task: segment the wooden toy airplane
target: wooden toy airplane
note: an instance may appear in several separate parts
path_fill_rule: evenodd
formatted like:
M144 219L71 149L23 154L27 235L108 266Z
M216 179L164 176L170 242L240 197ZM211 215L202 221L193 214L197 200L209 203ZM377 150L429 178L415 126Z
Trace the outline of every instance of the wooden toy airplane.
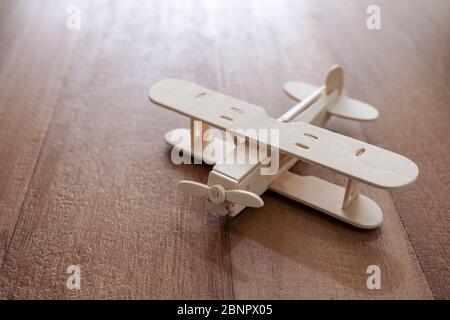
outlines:
M149 92L149 98L154 103L185 115L191 118L191 129L175 129L166 134L165 139L168 144L181 148L184 154L207 160L201 150L196 152L195 146L198 142L213 143L204 139L203 134L210 127L229 131L243 139L247 145L252 141L274 148L279 154L279 169L276 174L268 175L260 174L265 165L261 161L247 164L228 164L218 163L212 168L206 185L192 181L181 181L176 185L179 190L197 196L206 196L211 210L220 214L234 216L241 212L245 207L262 207L264 203L260 195L269 189L359 228L370 229L375 228L382 223L383 215L381 208L372 200L360 193L361 183L384 189L398 188L413 182L417 178L419 170L415 163L400 155L352 138L320 128L332 116L364 121L375 120L378 116L378 111L370 105L342 96L343 80L343 69L335 65L327 75L325 85L318 87L298 82L287 82L284 86L285 91L300 102L277 119L270 118L262 108L210 90L182 80L168 79L160 81L153 85ZM298 160L325 167L348 177L346 189L313 176L301 176L288 171ZM279 131L279 143L272 146L271 141L245 133L252 129L273 129ZM180 143L180 135L187 137L186 142ZM195 120L201 120L203 125L195 125ZM244 151L248 155L250 147ZM237 147L237 142L232 146Z

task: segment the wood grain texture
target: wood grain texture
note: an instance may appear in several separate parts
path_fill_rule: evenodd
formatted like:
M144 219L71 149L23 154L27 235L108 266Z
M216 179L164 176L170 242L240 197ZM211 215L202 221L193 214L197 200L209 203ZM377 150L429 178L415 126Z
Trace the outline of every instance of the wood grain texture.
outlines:
M67 31L65 5L46 0L34 5L8 1L0 3L0 211L1 244L0 297L8 299L149 298L449 298L449 148L449 32L449 1L382 1L382 31L366 30L367 1L244 1L203 2L197 1L97 1L89 2L71 1L82 8L82 30ZM206 201L175 192L175 182L184 179L206 182L209 167L172 165L169 150L162 139L166 131L189 124L187 119L148 103L147 89L160 78L182 78L266 108L269 115L277 117L295 103L283 93L282 84L289 79L321 85L329 66L340 63L346 72L346 94L376 106L381 111L378 121L364 124L333 118L326 128L387 148L413 159L422 171L416 184L393 193L365 188L361 191L378 202L385 212L383 226L373 231L359 231L271 192L266 192L262 209L248 209L228 223L206 212ZM381 266L382 290L368 290L366 268L373 263ZM67 267L73 264L81 265L81 291L66 289ZM314 174L343 185L343 177L299 163L292 171Z
M63 86L62 78L66 71L77 37L68 37L65 25L65 18L58 15L58 9L65 10L63 1L58 5L24 1L1 1L0 9L0 136L0 260L2 260L10 242L33 172L55 105L59 90Z
M450 1L419 1L413 5L406 0L391 7L387 1L379 3L385 12L382 32L360 34L349 28L348 41L363 49L365 54L357 54L341 42L336 42L331 50L340 60L345 58L357 68L343 67L352 70L365 66L368 82L364 85L358 85L359 92L364 95L380 109L381 116L377 123L367 126L365 132L370 142L397 151L415 160L421 170L418 180L409 188L392 192L393 199L435 297L440 298L450 298L450 239L449 235L450 225L450 182L449 168L450 150L448 141L450 114L449 110L450 94L448 78L450 71ZM350 17L364 8L370 2L358 2L357 6L342 5L336 13ZM350 86L349 93L357 91ZM381 70L392 70L387 73ZM379 53L381 47L384 54ZM329 20L331 26L334 20Z

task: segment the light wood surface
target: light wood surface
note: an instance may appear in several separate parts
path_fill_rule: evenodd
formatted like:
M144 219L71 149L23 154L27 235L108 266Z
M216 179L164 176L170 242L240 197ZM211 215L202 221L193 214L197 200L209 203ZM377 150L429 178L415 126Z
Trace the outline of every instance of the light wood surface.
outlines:
M450 298L449 186L450 58L450 10L448 0L380 1L383 29L370 31L366 27L368 1L113 1L70 1L82 8L82 30L66 30L66 2L48 1L0 1L0 298L226 298ZM277 117L296 102L283 93L283 83L289 80L320 84L331 65L339 64L346 70L345 95L374 105L381 112L378 121L363 124L334 118L326 128L386 148L414 160L422 171L416 182L402 190L386 191L363 188L362 193L377 201L385 212L382 227L372 231L359 231L269 191L264 194L264 208L248 209L228 223L206 212L206 200L176 192L175 182L183 179L205 182L210 168L203 166L174 166L170 160L170 150L164 142L164 134L171 129L189 125L185 118L149 104L146 93L151 85L162 78L181 78L265 108L270 116ZM331 173L301 163L292 168L295 173L316 175L344 186L345 181ZM381 290L367 290L367 266L380 265L382 277ZM81 266L81 290L71 291L66 286L68 265Z

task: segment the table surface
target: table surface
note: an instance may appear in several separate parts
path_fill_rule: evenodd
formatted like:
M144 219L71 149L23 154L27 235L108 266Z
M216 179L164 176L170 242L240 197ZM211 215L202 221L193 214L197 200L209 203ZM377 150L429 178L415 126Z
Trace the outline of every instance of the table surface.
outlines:
M90 1L6 1L0 1L0 298L138 298L197 298L201 299L306 298L450 298L450 176L449 172L450 100L450 1L377 1L381 11L381 30L368 30L366 9L373 1ZM281 89L286 80L297 80L320 85L332 64L340 64L346 72L345 94L376 106L381 114L376 122L362 123L332 118L325 128L401 153L417 163L421 174L415 184L399 190L385 191L364 187L363 192L377 201L384 210L384 222L379 229L363 232L272 192L264 193L265 207L247 210L229 222L206 213L206 200L175 192L175 183L182 179L206 181L210 169L206 166L176 166L170 162L170 150L162 138L169 129L188 126L188 119L151 104L146 97L149 87L159 79L169 77L185 79L266 108L268 114L276 118L295 103ZM292 171L315 174L342 185L345 178L306 164L297 164ZM77 4L81 10L81 30L67 29L67 3ZM81 266L81 290L69 290L66 286L69 265ZM381 271L381 290L367 289L367 266L378 265Z

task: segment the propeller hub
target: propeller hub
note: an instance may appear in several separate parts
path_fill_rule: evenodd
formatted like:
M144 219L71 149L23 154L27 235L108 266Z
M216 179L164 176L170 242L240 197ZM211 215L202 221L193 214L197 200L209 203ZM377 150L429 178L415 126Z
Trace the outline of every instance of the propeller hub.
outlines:
M213 185L212 187L211 185L208 191L208 198L212 203L219 204L225 201L226 197L226 192L224 187L220 185Z
M210 186L198 182L192 181L182 180L177 183L177 189L183 192L191 194L195 196L207 196L209 201L215 204L220 204L227 201L246 207L256 207L254 208L262 207L264 204L263 200L256 194L252 192L238 189L234 190L226 190L223 186L218 184Z

